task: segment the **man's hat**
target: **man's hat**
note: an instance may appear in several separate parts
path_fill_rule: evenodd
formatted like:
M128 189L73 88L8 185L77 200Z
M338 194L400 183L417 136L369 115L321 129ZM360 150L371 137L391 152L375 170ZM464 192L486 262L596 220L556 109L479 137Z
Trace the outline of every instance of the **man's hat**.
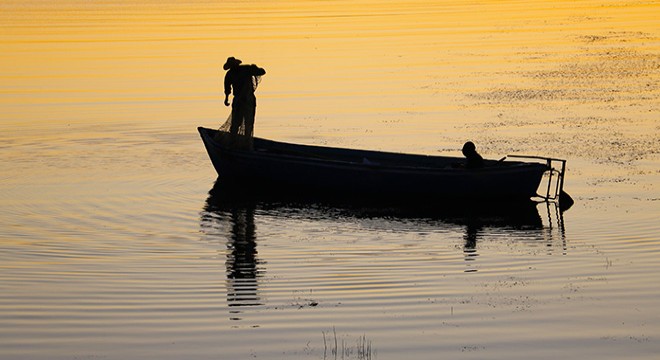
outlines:
M233 67L241 64L242 62L241 60L237 59L234 57L229 57L223 67L224 70L227 70Z

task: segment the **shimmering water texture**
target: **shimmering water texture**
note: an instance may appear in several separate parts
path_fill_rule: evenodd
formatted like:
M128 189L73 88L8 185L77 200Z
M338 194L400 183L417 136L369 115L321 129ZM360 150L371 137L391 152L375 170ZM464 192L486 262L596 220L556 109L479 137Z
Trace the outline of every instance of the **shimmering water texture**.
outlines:
M660 143L660 3L653 1L308 1L28 1L1 1L0 7L0 359L558 359L656 359L660 351L659 225ZM223 62L230 55L267 69L257 92L256 135L287 142L459 156L462 143L470 139L485 158L497 159L508 154L543 155L569 160L565 187L576 204L563 214L554 204L496 204L468 207L442 202L414 208L345 201L248 197L218 181L195 127L219 127L229 115L222 92Z

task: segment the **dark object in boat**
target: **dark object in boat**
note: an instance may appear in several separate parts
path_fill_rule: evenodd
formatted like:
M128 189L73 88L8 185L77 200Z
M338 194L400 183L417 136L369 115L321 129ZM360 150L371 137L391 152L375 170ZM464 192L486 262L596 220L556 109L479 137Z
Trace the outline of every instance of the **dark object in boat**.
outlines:
M254 150L232 146L228 134L199 126L198 130L217 173L224 183L245 188L248 192L254 190L284 192L314 196L332 196L386 199L425 203L446 199L508 200L527 200L536 196L543 174L547 172L558 172L563 187L563 165L561 173L551 168L550 158L547 163L515 161L484 160L484 167L476 169L456 168L453 164L464 162L464 158L456 157L418 155L293 144L257 138L253 140ZM557 181L558 191L552 198L548 187L548 195L540 197L555 199L561 190Z

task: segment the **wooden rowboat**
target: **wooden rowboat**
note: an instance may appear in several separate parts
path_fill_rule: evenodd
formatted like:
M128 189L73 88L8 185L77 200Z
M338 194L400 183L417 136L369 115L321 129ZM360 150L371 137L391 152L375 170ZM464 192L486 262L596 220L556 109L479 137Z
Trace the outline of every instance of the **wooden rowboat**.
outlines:
M472 169L456 166L464 162L463 158L455 157L419 155L294 144L258 138L253 138L253 148L249 150L227 145L228 134L217 130L200 127L198 129L212 163L223 183L254 189L301 194L324 195L361 198L365 197L424 201L448 199L503 200L526 200L538 196L544 199L556 199L562 190L565 161L560 159L532 157L534 161L485 160L484 168ZM550 173L546 195L538 195L538 190L545 173ZM554 161L561 161L561 169L557 170L552 167ZM554 192L550 185L555 173Z

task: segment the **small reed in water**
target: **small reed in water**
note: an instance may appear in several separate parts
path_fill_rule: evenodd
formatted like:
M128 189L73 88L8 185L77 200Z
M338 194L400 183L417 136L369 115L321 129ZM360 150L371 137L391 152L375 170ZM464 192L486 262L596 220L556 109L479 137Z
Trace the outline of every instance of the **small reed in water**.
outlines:
M374 354L371 340L367 340L366 335L359 336L354 347L346 344L346 340L342 338L340 345L337 335L335 327L333 327L333 339L326 339L326 332L322 332L324 345L323 360L328 359L328 341L332 341L332 347L330 350L330 357L334 359L340 359L344 360L353 358L354 355L357 360L370 360L373 358Z

